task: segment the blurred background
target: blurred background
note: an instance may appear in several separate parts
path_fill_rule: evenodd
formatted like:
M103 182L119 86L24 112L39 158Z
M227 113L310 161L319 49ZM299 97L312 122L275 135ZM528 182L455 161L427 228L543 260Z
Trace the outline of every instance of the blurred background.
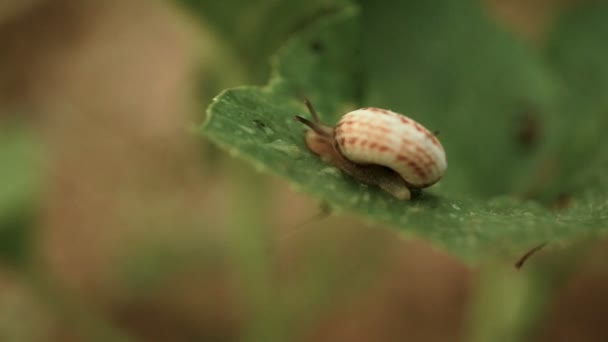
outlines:
M256 18L238 18L228 26L219 25L245 2L232 0L205 7L192 0L178 3L155 1L2 0L0 8L0 193L0 341L447 341L490 340L484 336L502 336L504 341L608 341L608 274L604 268L605 246L600 244L576 262L576 268L565 278L536 278L527 274L553 265L551 253L539 253L527 273L515 271L511 263L471 268L423 241L399 238L393 231L365 223L347 214L323 216L323 205L291 189L284 180L258 173L246 163L233 159L190 132L202 121L203 108L221 89L242 84L265 84L269 70L268 58L285 38L277 33L250 31L257 38L237 54L228 54L222 40L239 34L230 25L246 25ZM483 4L489 16L531 45L541 44L556 15L577 7L580 0L485 0ZM263 15L271 7L280 13L280 1L246 2ZM514 322L519 332L499 331L510 327L492 323L493 318ZM199 15L207 7L213 16ZM285 4L309 10L307 5Z

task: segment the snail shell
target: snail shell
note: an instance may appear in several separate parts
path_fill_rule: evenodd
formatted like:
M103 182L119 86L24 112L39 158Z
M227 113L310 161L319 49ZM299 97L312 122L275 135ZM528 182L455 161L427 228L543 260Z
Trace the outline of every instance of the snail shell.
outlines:
M427 187L440 180L447 168L446 154L443 147L435 135L410 118L394 112L378 108L363 108L345 114L336 126L334 133L337 146L344 157L357 164L372 164L385 166L397 172L413 190Z
M345 114L334 128L321 124L318 116L309 101L305 102L313 118L313 122L298 115L294 118L312 129L306 133L306 142L309 149L324 161L340 169L347 174L364 183L378 186L399 199L411 199L411 190L425 188L437 182L443 175L447 167L445 151L437 137L412 119L391 111L378 108L363 108Z

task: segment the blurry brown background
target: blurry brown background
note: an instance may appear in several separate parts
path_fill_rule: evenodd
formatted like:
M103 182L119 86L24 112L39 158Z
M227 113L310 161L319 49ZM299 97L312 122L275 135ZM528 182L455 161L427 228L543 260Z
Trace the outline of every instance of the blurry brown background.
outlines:
M284 181L256 173L246 164L228 158L189 132L201 118L192 99L192 84L201 67L213 68L213 41L203 27L192 25L176 8L159 2L137 1L4 0L0 6L0 103L2 115L23 116L33 125L49 150L49 176L38 242L50 272L75 301L128 336L153 341L237 341L250 319L230 243L234 227L234 195L239 196L239 182L271 184L270 211L257 214L266 217L274 240L269 245L277 294L298 306L299 285L307 280L310 261L320 254L341 267L335 283L350 289L336 295L312 318L306 319L293 334L294 341L456 341L466 338L468 307L476 283L477 271L419 241L401 239L391 231L362 224L358 219L342 215L310 221L319 211L319 205L305 195L291 191ZM599 246L560 290L540 335L546 341L608 341L608 274L592 261L607 257ZM8 269L0 271L0 341L78 341L86 339L52 302L42 299L26 280ZM541 42L555 13L569 8L564 0L487 0L488 13L533 44ZM373 261L373 275L364 265Z

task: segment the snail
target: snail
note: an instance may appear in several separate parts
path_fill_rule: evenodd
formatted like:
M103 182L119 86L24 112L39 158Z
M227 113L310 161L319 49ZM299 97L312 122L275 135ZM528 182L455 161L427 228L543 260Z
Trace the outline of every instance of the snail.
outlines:
M305 100L306 107L312 117L312 121L300 116L295 116L296 120L310 128L306 133L305 140L308 148L325 162L341 170L348 175L365 184L377 186L400 200L408 200L412 198L412 194L432 185L441 179L447 168L446 152L437 137L417 122L403 115L384 109L371 107L363 108L346 113L333 128L321 123L318 115L309 100Z

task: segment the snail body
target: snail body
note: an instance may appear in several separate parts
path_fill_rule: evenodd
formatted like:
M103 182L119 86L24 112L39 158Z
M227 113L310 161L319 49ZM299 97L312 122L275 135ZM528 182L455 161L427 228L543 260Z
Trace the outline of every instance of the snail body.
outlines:
M336 167L362 183L378 186L395 197L403 200L410 199L412 192L432 185L441 179L447 168L447 162L444 148L434 134L412 119L388 110L371 107L363 108L346 113L334 127L323 125L310 102L305 102L313 118L313 122L298 115L294 118L310 128L305 137L308 148L325 162Z

